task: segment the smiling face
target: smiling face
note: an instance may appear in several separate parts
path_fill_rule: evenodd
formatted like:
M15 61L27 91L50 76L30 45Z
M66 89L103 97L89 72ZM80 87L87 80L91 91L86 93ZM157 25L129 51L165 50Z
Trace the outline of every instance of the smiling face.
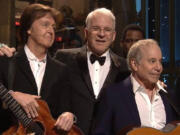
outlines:
M94 53L98 55L101 55L108 50L115 38L116 33L115 30L113 21L111 17L105 14L101 13L95 13L97 14L93 15L90 21L89 25L85 30L85 34L87 41L88 48Z
M52 14L47 13L46 15L40 18L35 20L32 24L30 28L27 32L29 36L28 35L28 40L27 44L30 45L35 45L40 47L43 48L47 49L47 48L51 47L54 41L55 35L54 30L55 26L55 22L54 18L50 15Z
M150 87L155 84L156 84L159 79L161 73L163 69L161 61L162 60L162 56L160 48L157 45L153 44L152 45L144 47L140 49L141 51L141 58L138 62L134 60L131 61L133 75L138 82L142 85L146 87Z

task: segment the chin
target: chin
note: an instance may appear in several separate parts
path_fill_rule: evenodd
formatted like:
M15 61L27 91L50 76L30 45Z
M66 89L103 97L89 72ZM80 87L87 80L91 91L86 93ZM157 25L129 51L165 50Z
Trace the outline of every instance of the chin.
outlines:
M98 55L103 55L101 54L105 53L105 50L101 51L100 52L99 50Z
M159 81L157 80L151 80L151 82L150 80L151 84L155 84Z
M53 45L47 44L43 46L47 49L51 47Z

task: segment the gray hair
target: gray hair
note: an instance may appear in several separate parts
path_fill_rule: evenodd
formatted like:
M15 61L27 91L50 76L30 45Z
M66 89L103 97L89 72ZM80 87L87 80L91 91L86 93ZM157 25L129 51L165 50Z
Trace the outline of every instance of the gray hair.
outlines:
M112 20L113 24L113 29L115 29L115 27L116 23L115 25L116 20L114 15L111 10L110 10L106 8L98 8L89 13L86 19L86 27L89 28L90 26L92 17L99 13L100 14L108 15Z
M130 49L127 56L127 61L128 67L131 71L132 70L130 62L132 59L136 61L138 63L139 63L142 57L142 49L145 48L150 47L152 45L157 45L159 48L157 41L156 41L152 39L143 39L145 40L140 40L134 43Z

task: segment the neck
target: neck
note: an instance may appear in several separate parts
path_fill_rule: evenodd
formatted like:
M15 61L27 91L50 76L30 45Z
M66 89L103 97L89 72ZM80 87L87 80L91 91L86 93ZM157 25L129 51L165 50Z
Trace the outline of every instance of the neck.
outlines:
M98 56L101 56L108 51L108 49L102 52L99 51L99 52L92 48L87 45L87 49L93 53L94 54Z
M43 60L47 53L47 49L39 45L36 45L27 43L27 45L30 50L39 60Z
M91 52L97 56L99 56L99 57L106 53L107 51L100 53L96 52L92 50L90 50Z
M153 101L153 98L155 94L156 91L155 87L152 91L152 89L146 89L146 92L151 102Z
M139 79L136 75L137 74L133 74L133 76L138 83L145 88L146 93L147 93L150 100L152 102L156 89L156 83L151 83L147 81Z
M156 87L156 83L150 83L150 82L143 79L140 79L136 74L132 73L132 75L137 82L146 89L150 90L150 91L154 89Z

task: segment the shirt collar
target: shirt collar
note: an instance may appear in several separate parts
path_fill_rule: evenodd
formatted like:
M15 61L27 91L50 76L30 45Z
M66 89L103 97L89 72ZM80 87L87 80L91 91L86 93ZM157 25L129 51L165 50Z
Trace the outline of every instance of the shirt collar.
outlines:
M24 49L27 56L28 60L33 61L41 62L46 63L47 59L47 53L45 56L42 60L39 60L31 51L28 47L29 46L25 45Z
M133 88L134 95L137 91L143 91L144 89L144 87L140 85L132 75L132 73L130 76ZM157 93L159 93L160 89L161 90L167 93L167 91L160 85L160 81L159 80L156 84Z

